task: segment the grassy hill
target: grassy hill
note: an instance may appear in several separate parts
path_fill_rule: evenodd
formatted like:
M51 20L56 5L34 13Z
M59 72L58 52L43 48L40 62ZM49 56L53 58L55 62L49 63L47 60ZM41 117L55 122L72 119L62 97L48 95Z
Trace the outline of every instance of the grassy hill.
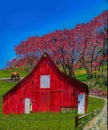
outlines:
M76 69L75 72L76 78L81 81L87 84L89 88L90 89L95 88L93 89L98 89L103 91L107 91L107 84L108 86L107 79L107 65L104 65L104 68L102 72L102 70L98 71L100 72L96 71L92 73L93 77L90 79L88 79L86 71L82 68L80 69Z
M12 70L8 69L3 69L5 70L0 70L0 78L9 78L11 75ZM28 73L27 71L20 69L16 69L15 71L19 73L21 77L25 77Z

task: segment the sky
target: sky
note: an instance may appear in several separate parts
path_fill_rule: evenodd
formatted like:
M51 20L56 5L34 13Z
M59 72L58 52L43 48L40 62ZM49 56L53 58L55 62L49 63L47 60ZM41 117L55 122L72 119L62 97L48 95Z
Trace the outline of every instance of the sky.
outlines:
M66 29L64 28L70 29L74 28L77 24L86 23L91 20L95 17L99 15L104 11L107 9L107 0L16 0L18 1L12 0L2 0L2 3L0 0L0 69L4 68L6 65L7 61L9 61L16 57L15 50L14 52L14 47L18 45L22 41L27 40L28 37L34 36L39 35L37 36L42 36L45 34L47 34L56 30L61 30Z

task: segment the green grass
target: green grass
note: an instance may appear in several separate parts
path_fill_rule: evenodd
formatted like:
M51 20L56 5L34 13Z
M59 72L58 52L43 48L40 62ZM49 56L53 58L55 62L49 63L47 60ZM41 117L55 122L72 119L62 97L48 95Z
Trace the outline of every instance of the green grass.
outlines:
M9 90L16 84L18 83L16 82L12 82L0 81L0 97L4 95L2 94L4 94Z
M74 130L74 126L75 122L74 118L77 113L76 111L63 113L53 113L49 112L43 113L32 113L28 115L23 114L19 115L13 115L15 114L7 115L3 114L2 111L2 95L3 95L17 83L6 82L4 81L0 81L0 130ZM104 104L104 100L103 99L99 99L90 97L89 96L88 107L87 113L92 111L98 108L103 108Z
M74 128L74 121L73 119L74 115L69 113L52 113L48 112L46 113L33 113L29 115L17 115L19 116L12 115L6 116L1 118L0 123L0 127L5 129L3 130L6 130L9 126L9 129L14 130L16 130L17 127L17 130L44 130L44 129L47 130L66 130L67 128L71 130L71 128Z
M104 99L96 98L92 97L89 97L88 102L88 106L87 113L92 112L90 111L95 111L93 110L100 108L98 109L102 109L105 104L105 103Z

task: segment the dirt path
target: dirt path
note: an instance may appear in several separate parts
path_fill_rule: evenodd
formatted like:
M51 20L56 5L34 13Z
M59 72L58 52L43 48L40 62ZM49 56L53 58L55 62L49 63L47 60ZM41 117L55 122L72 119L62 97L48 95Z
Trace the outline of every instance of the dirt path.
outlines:
M0 78L0 81L5 81L10 82L11 80L11 78ZM25 77L20 77L20 81L21 80Z
M82 129L85 130L107 130L107 99L103 98L100 98L105 100L105 105L101 113L95 117L89 122L88 122L84 128ZM99 98L101 97L97 97L95 98ZM92 97L94 97L93 95Z

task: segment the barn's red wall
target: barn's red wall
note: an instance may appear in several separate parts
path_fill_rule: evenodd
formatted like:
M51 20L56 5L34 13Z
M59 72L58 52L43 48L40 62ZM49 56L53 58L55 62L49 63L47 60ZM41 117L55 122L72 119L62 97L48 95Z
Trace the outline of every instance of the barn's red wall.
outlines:
M45 58L42 61L32 73L22 81L15 87L9 92L5 95L4 94L3 103L3 112L7 114L13 113L17 114L24 113L24 99L26 98L30 98L32 103L32 111L35 112L41 112L46 111L59 112L62 107L77 107L78 104L77 93L82 93L80 92L86 93L86 91L84 87L80 87L80 84L78 83L69 81L59 74L58 75L57 69L52 66L52 64L49 59ZM40 88L40 75L50 75L51 79L50 84L50 88L44 89L46 88ZM87 109L87 106L86 107Z

